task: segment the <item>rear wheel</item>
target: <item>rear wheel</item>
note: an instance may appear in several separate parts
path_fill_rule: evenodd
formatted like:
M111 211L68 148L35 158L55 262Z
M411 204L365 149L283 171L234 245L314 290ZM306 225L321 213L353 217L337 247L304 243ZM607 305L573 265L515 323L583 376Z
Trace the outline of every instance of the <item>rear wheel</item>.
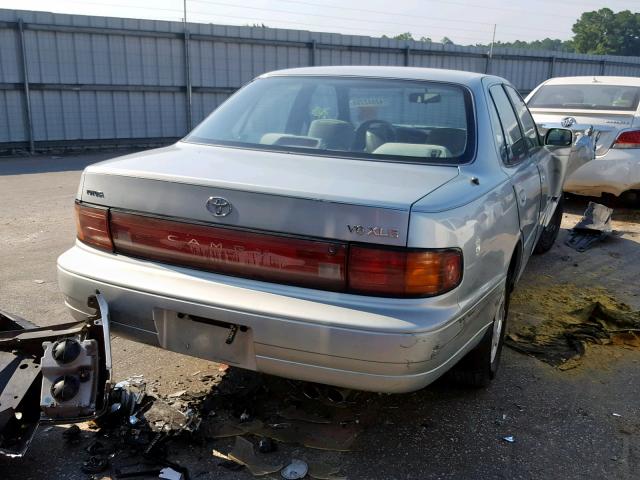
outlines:
M492 325L488 328L479 344L471 351L452 369L451 373L455 381L463 385L475 388L487 387L496 375L504 342L508 310L510 287L510 282L508 279L502 291Z
M559 233L564 210L563 207L563 199L561 197L552 218L549 223L544 229L534 249L534 254L542 254L547 252L551 249L557 238Z

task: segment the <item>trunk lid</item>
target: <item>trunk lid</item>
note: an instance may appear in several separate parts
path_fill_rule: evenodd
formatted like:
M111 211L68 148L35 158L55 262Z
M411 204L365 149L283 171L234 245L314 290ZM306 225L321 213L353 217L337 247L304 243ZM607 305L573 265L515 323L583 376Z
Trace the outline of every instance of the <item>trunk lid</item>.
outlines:
M79 198L84 202L190 221L233 227L322 238L402 246L406 245L410 208L413 203L458 175L458 167L379 162L270 152L200 145L181 142L169 147L133 154L93 165L85 170Z
M568 128L576 132L583 132L593 125L597 139L596 148L596 155L600 156L606 154L621 131L634 127L635 111L594 110L565 110L542 108L532 108L531 112L543 136L549 128ZM562 125L562 121L568 117L573 118L576 122L567 127Z

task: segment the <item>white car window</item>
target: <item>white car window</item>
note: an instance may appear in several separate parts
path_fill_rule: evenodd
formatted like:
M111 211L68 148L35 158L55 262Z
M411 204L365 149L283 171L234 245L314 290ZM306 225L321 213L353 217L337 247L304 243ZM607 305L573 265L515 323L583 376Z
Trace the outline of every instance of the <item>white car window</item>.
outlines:
M636 110L640 99L640 87L616 85L586 84L582 85L543 85L528 102L529 108L551 108L564 109L568 108L598 110Z

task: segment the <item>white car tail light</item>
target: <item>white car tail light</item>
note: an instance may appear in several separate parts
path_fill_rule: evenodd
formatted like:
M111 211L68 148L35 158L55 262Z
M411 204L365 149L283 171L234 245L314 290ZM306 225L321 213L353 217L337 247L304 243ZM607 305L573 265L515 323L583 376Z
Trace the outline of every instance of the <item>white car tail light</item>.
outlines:
M631 131L627 131L620 133L614 142L613 148L625 149L629 149L640 148L640 130L633 130Z

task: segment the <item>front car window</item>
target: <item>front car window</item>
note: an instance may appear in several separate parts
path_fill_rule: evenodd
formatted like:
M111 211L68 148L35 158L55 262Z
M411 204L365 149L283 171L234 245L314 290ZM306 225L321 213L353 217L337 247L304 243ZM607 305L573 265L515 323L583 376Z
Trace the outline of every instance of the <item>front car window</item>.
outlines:
M507 163L514 164L523 160L528 155L527 143L521 129L513 107L502 86L500 85L493 85L489 90L499 117L507 144Z
M515 109L521 124L525 138L528 144L528 148L532 149L541 145L536 125L525 103L515 89L505 84L505 89Z
M528 102L530 108L574 109L635 111L638 107L640 96L640 87L616 85L586 84L582 85L543 85Z
M267 150L274 150L372 159L455 164L466 163L472 159L475 145L474 115L469 91L462 86L437 82L385 79L318 76L275 76L256 80L241 90L210 115L187 137L185 141Z

